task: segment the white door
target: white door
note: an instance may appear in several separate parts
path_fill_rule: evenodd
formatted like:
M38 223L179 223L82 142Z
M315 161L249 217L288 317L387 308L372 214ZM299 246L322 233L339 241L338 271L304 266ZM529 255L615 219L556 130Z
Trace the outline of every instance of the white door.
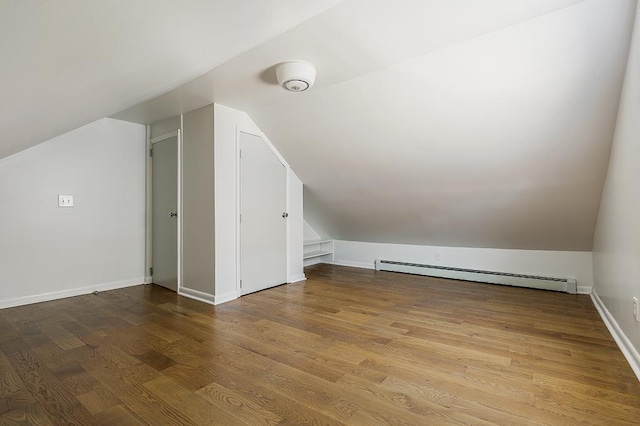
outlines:
M152 251L153 283L177 291L178 285L177 261L178 245L178 222L177 217L178 207L178 136L173 136L153 143L152 148Z
M282 284L286 282L286 169L260 136L244 133L240 133L240 265L241 295L246 294Z

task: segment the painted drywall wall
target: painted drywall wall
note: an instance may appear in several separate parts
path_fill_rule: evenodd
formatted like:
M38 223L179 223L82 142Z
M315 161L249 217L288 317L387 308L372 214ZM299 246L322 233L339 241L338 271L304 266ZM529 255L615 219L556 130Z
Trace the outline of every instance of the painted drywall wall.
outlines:
M303 222L303 240L305 241L309 241L316 240L321 238L320 236L309 223L305 220Z
M0 307L18 305L142 283L144 278L145 246L145 126L112 119L102 119L0 160L0 263L1 279ZM57 197L61 194L74 196L74 207L63 208L57 207Z
M181 116L176 116L151 124L150 129L150 137L152 138L181 129Z
M275 149L269 140L260 130L246 113L218 104L214 104L214 166L215 178L214 182L215 208L215 303L221 303L238 297L238 255L237 235L238 201L237 197L238 185L238 166L237 131L243 131L254 134L261 135L287 169L291 168ZM302 244L289 244L292 237L288 236L287 259L288 273L294 272L294 276L287 276L287 282L294 282L299 280L299 276L295 271L294 265L297 259L302 260ZM288 186L287 202L292 211L302 210L302 186L295 183ZM295 173L292 171L288 173L288 179L294 177ZM293 207L294 202L301 205Z
M638 189L640 181L640 20L636 12L636 20L619 109L617 123L610 157L609 166L601 201L594 242L594 291L607 313L603 318L618 341L640 379L640 324L633 319L632 297L640 298L640 201Z
M303 268L303 252L304 230L303 207L303 184L291 169L287 167L287 212L289 215L286 222L287 236L287 246L288 250L287 257L287 281L290 283L302 281L306 279ZM291 250L295 247L300 249Z
M328 219L331 215L325 204L318 202L312 191L305 185L303 189L304 197L304 217L306 222L319 236L319 238L332 238L331 233L326 230L328 229L332 229Z
M592 264L592 252L580 252L475 248L449 247L378 243L355 242L336 240L334 244L334 264L374 269L375 259L393 260L463 268L564 278L572 277L577 279L579 293L589 293L593 285Z
M305 201L321 206L314 211L319 220L306 216L315 229L324 228L335 238L352 241L508 249L590 251L607 163L628 51L635 0L589 0L570 3L548 2L506 2L491 8L484 2L410 2L399 8L395 2L376 2L375 8L364 1L347 1L335 11L358 10L356 22L336 13L319 16L290 33L219 67L218 76L247 68L271 54L294 49L318 65L318 81L311 90L302 94L274 93L265 93L262 106L248 96L242 100L254 104L244 109L270 137L306 185ZM327 37L316 37L319 22L335 24ZM412 51L397 62L386 59ZM424 23L439 16L432 26ZM243 84L226 85L247 88Z
M183 201L182 207L183 253L182 287L211 295L215 294L214 281L214 161L213 153L214 149L214 109L212 104L183 115L183 165L182 169L183 179L182 191Z
M214 203L217 207L214 214L215 238L214 242L215 270L215 303L221 303L238 297L237 282L238 273L237 268L238 248L236 231L237 209L237 172L236 127L238 122L246 122L244 115L238 111L220 105L214 104Z

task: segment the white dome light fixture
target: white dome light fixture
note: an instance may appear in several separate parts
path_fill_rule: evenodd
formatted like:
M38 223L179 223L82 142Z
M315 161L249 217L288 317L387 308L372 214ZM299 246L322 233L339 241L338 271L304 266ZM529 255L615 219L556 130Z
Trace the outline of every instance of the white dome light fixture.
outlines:
M281 63L276 70L276 75L278 83L286 90L294 92L300 92L305 91L312 87L315 80L316 72L315 67L311 64L307 62L297 60Z

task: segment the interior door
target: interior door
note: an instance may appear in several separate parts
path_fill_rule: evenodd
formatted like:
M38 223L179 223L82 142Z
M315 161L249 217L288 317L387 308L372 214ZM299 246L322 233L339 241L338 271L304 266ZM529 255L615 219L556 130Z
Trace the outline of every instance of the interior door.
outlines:
M286 215L286 169L261 137L245 133L240 133L240 266L241 294L246 294L285 283L286 279Z
M152 144L152 247L153 283L177 291L178 285L177 261L178 257L178 222L177 217L178 207L178 136L173 136Z

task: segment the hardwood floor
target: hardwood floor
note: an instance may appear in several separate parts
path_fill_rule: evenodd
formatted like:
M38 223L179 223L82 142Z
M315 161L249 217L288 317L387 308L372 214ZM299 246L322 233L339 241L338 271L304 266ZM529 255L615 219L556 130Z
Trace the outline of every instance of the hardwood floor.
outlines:
M211 425L312 424L323 425L552 424L638 424L640 420L640 384L612 339L588 297L323 265L307 268L308 281L264 291L215 307L184 298L158 286L141 286L15 308L0 310L0 424Z

